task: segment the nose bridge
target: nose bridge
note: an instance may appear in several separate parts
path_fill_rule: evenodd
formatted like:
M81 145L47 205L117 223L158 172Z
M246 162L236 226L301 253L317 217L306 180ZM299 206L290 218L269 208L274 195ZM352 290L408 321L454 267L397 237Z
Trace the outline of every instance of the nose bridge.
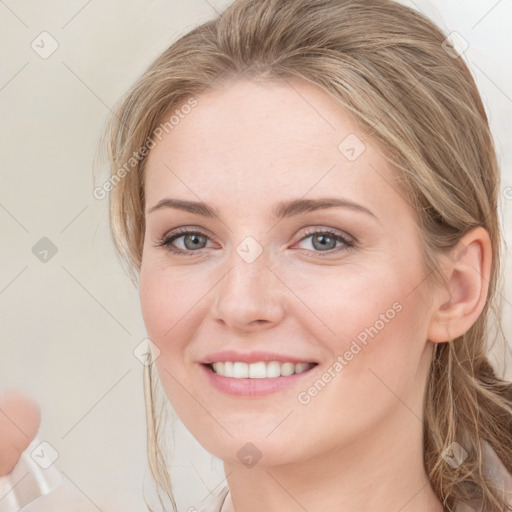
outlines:
M278 321L283 312L283 306L279 281L268 267L269 260L268 254L258 242L246 238L235 248L227 261L228 270L224 277L215 289L215 300L213 309L214 317L234 327L245 328L251 325Z
M228 262L229 270L220 289L222 290L222 296L247 303L255 302L269 296L267 288L269 275L273 275L267 266L268 262L268 253L261 248L258 254L254 245L250 245L243 241L231 254Z

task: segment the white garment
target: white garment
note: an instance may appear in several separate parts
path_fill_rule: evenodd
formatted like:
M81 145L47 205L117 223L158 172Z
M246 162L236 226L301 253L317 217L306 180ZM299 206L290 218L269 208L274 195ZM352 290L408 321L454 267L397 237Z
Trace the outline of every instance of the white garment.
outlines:
M512 476L507 470L492 447L486 442L484 442L484 472L488 478L492 479L497 487L503 491L502 496L506 501L508 505L512 507ZM481 509L481 503L470 505L459 503L456 507L456 512L486 512Z
M503 490L503 497L507 496L509 505L512 507L512 475L508 472L496 453L488 443L484 442L484 471L488 477L494 480L498 488ZM197 512L222 512L222 507L229 493L228 487L224 487L216 494L212 494L203 502L201 506L196 507ZM456 507L456 512L485 512L480 509L478 504L473 505L473 507L466 504L459 503Z

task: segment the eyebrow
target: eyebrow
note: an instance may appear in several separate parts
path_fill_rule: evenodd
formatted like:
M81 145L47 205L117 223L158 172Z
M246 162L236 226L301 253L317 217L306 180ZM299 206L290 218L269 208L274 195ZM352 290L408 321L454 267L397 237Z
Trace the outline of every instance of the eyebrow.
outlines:
M338 207L346 208L365 213L378 220L375 214L370 210L362 205L344 198L330 197L315 199L297 199L279 202L275 204L272 210L273 217L279 219L295 216L322 209ZM218 210L206 203L173 198L164 198L148 210L148 213L165 208L172 208L182 210L194 214L210 218L220 218Z

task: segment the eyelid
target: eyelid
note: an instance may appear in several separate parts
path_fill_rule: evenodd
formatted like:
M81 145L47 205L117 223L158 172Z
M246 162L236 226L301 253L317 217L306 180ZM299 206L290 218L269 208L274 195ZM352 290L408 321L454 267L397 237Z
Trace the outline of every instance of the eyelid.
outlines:
M358 241L355 237L343 231L333 228L317 225L319 226L314 226L306 228L306 232L302 234L302 236L296 241L301 241L309 236L314 234L331 233L334 235L338 236L344 240L348 243L351 243L355 245Z

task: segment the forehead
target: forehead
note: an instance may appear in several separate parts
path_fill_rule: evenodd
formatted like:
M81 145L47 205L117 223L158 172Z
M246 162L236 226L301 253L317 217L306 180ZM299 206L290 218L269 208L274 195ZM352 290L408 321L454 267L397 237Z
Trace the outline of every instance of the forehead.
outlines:
M167 193L186 199L207 201L220 206L218 199L224 197L233 207L252 208L268 199L269 203L286 198L325 196L337 194L355 200L385 204L387 199L397 203L397 188L389 185L393 180L393 173L375 145L364 137L342 107L317 86L301 81L275 82L261 84L248 81L239 81L219 89L197 96L197 105L150 151L146 167L145 188L148 207L157 202Z

